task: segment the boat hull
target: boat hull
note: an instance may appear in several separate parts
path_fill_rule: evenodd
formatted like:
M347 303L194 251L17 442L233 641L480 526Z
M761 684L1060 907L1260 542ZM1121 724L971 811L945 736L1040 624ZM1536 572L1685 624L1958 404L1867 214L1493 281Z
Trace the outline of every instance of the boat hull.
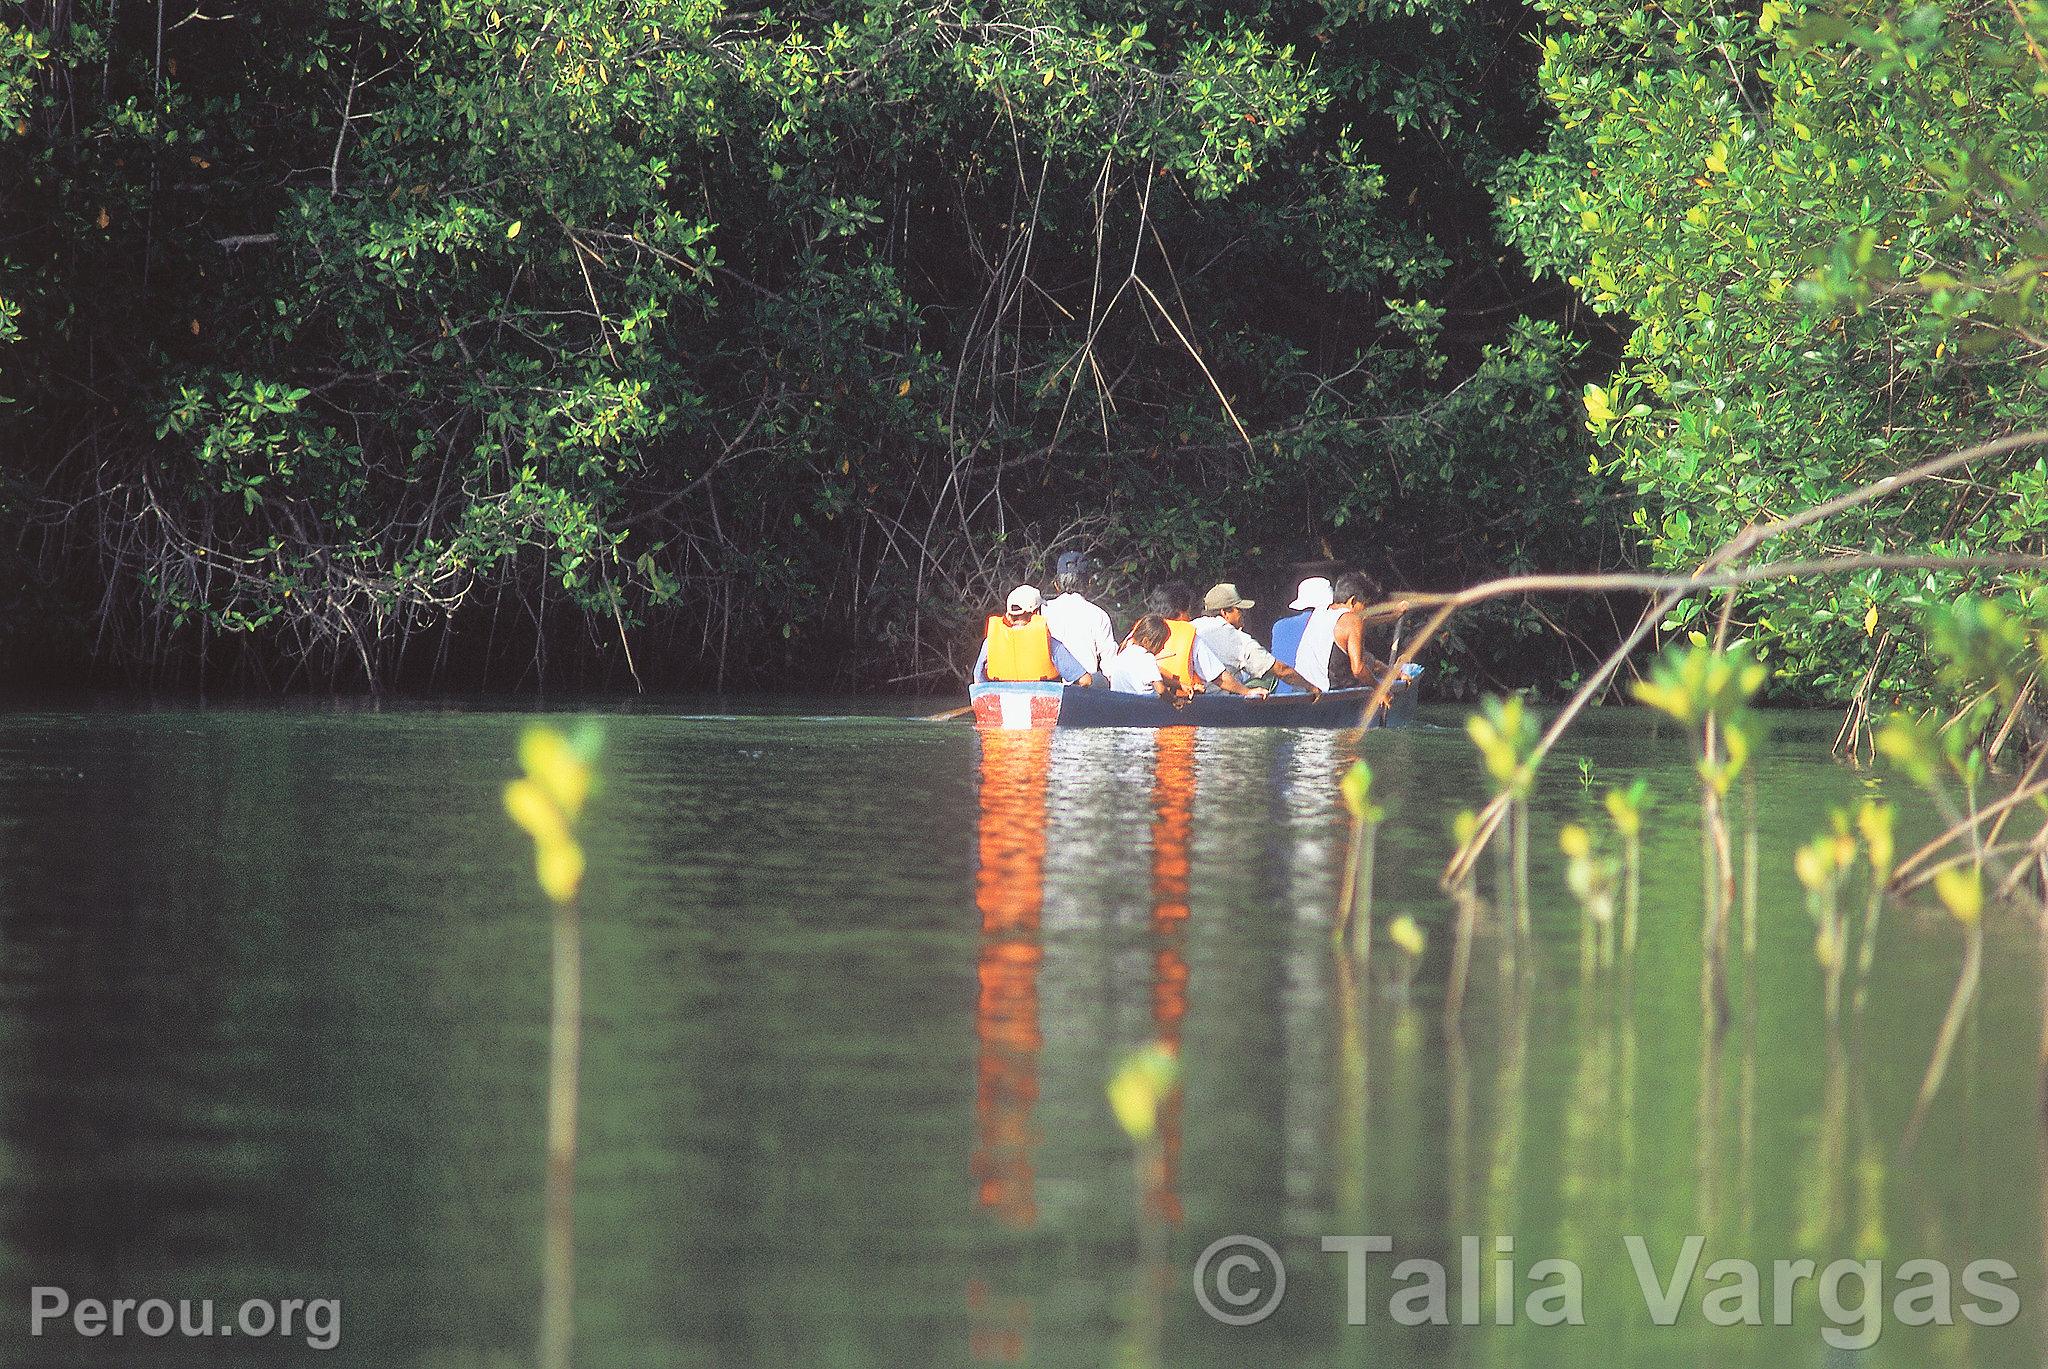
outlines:
M1252 699L1212 691L1177 704L1160 697L1042 683L978 683L970 686L970 700L978 726L1001 729L1127 727L1286 727L1334 729L1356 727L1373 690L1362 688L1327 692L1313 700L1305 695ZM1420 694L1413 683L1395 688L1387 706L1368 726L1399 726L1412 719Z

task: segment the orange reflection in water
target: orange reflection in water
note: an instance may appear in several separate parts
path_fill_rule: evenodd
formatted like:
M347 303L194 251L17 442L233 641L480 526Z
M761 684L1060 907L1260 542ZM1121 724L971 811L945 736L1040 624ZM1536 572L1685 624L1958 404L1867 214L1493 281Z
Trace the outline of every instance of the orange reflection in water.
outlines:
M1152 928L1154 933L1153 1018L1159 1044L1178 1055L1182 1023L1187 1011L1189 969L1182 948L1182 933L1190 913L1191 847L1196 776L1196 731L1190 728L1159 728L1154 737L1152 849ZM1169 1224L1179 1224L1183 1212L1176 1185L1181 1151L1181 1095L1177 1090L1160 1109L1158 1171L1151 1176L1143 1199L1146 1210Z
M1032 1153L1036 1140L1032 1113L1038 1097L1038 1061L1042 1045L1036 982L1043 956L1039 938L1047 838L1046 792L1051 750L1049 731L982 731L976 893L982 936L977 966L975 1139L969 1167L979 1203L1004 1225L1028 1230L1037 1218ZM1016 1363L1025 1359L1032 1309L1030 1298L999 1293L984 1276L967 1283L968 1350L976 1363Z
M1037 976L1043 956L1038 937L1046 846L1046 792L1051 740L1049 731L982 731L976 905L981 917L982 941L978 962L976 1140L969 1168L981 1203L1006 1225L1028 1229L1035 1221L1032 1112L1038 1096L1038 1060L1042 1042L1038 1016Z

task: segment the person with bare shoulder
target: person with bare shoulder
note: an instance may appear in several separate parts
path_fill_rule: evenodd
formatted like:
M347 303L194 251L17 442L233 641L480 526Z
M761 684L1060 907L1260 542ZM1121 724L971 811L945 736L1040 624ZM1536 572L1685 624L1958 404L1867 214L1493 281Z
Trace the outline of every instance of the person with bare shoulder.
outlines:
M1391 668L1370 651L1366 644L1369 608L1386 600L1385 591L1375 580L1361 572L1351 572L1339 577L1334 587L1335 621L1331 628L1327 669L1328 689L1371 687Z

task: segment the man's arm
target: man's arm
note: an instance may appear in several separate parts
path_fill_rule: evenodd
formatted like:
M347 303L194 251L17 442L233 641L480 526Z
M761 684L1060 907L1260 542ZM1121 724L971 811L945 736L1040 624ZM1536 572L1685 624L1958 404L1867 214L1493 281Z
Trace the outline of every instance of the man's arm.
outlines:
M1254 692L1241 683L1219 654L1198 636L1190 654L1190 667L1196 679L1225 693L1243 696Z
M1364 614L1353 610L1339 621L1334 636L1337 643L1345 649L1349 658L1353 675L1362 683L1376 682L1379 674L1386 670L1386 665L1364 647Z
M1052 644L1052 651L1055 667L1059 672L1063 681L1085 688L1091 684L1093 674L1077 656L1063 643L1055 639Z
M1275 659L1272 669L1276 677L1305 691L1312 699L1320 697L1322 691L1293 667Z
M1248 687L1238 680L1235 671L1223 665L1218 657L1211 653L1208 660L1215 670L1213 676L1208 677L1207 682L1227 694L1245 697L1266 698L1266 690Z
M1255 679L1270 672L1280 679L1293 684L1309 693L1312 698L1320 696L1321 691L1289 665L1267 651L1252 636L1238 631L1246 674Z

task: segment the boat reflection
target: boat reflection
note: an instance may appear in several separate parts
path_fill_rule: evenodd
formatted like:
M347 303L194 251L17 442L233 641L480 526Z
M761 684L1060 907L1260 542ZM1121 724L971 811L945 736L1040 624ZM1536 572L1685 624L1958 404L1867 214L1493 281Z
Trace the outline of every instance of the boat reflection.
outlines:
M1187 1014L1189 969L1184 950L1184 929L1190 914L1191 844L1194 817L1197 733L1192 729L1161 729L1154 734L1151 841L1152 889L1151 933L1153 940L1152 1020L1157 1044L1178 1056L1180 1051L1183 1020ZM1177 1090L1160 1110L1158 1168L1150 1177L1142 1201L1146 1215L1177 1226L1183 1211L1177 1189L1182 1133L1182 1096Z
M1037 980L1043 957L1038 931L1044 899L1047 779L1051 754L1049 733L983 731L976 894L982 937L977 967L975 1147L970 1167L981 1205L1008 1227L1031 1228L1037 1216L1033 1167L1033 1109L1038 1097L1038 1061L1043 1042L1039 1021Z
M1039 1094L1039 1059L1043 1044L1037 982L1043 956L1040 934L1047 839L1047 782L1051 759L1051 736L1040 731L982 731L975 900L981 927L975 1019L977 1047L974 1145L969 1168L979 1204L1004 1226L1018 1231L1032 1229L1038 1217L1033 1154L1037 1139L1033 1115ZM973 1277L965 1289L970 1357L977 1363L1017 1363L1025 1359L1032 1311L1031 1298L997 1290L988 1277Z
M976 1207L1008 1233L1065 1231L1087 1213L1087 1199L1072 1181L1069 1120L1091 1114L1107 1124L1103 1075L1070 1073L1079 1060L1112 1062L1145 1041L1179 1057L1187 1044L1195 938L1230 937L1228 923L1198 926L1194 911L1197 808L1207 795L1203 840L1222 843L1239 867L1256 869L1268 895L1306 919L1325 917L1331 883L1334 781L1351 754L1333 734L1205 734L1195 730L1064 732L980 730L974 888L980 936L976 955L974 1128L968 1166ZM1123 1325L1122 1359L1134 1365L1160 1364L1167 1311L1184 1286L1168 1255L1171 1233L1183 1224L1184 1101L1177 1090L1162 1101L1151 1141L1137 1150L1133 1189L1141 1251L1115 1315ZM968 1348L974 1362L1012 1363L1032 1357L1035 1317L1047 1313L1025 1246L1004 1243L964 1286ZM1228 796L1264 792L1283 810L1279 823Z

